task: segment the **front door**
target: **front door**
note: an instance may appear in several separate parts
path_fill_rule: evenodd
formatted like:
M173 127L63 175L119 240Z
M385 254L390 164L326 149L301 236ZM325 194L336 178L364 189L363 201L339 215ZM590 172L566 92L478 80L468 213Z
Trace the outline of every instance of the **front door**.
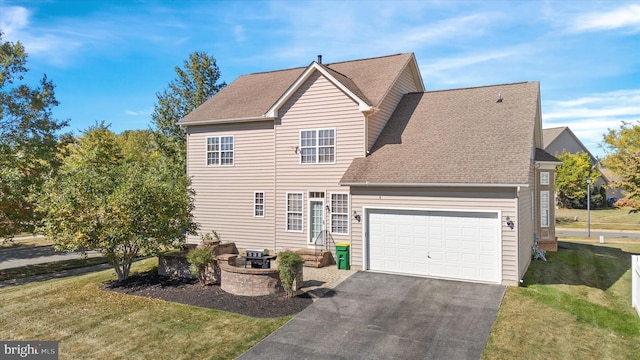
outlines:
M309 226L308 243L314 243L318 237L324 229L324 198L310 198L309 203ZM322 238L317 241L322 244Z

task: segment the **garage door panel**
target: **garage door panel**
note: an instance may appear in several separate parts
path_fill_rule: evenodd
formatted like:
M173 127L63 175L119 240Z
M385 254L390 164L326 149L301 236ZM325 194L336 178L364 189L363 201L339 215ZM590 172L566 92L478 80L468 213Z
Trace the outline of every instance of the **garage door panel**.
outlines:
M499 281L498 271L499 227L497 213L446 212L441 211L370 210L368 214L369 234L368 248L369 254L368 268L374 270L471 280L495 282Z

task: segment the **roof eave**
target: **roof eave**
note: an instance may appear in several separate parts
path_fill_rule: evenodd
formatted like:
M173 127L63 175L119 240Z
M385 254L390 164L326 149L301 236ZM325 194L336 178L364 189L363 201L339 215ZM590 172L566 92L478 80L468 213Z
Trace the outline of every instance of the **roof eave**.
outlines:
M492 187L507 188L529 187L529 184L522 184L492 183L386 183L364 182L340 182L339 185L344 186L380 187L398 187L402 188L407 187L479 187L490 188Z
M195 121L183 123L178 124L182 127L201 125L221 124L230 123L254 122L259 121L271 121L275 120L275 117L271 117L263 115L261 116L248 117L236 118L212 119L199 121Z

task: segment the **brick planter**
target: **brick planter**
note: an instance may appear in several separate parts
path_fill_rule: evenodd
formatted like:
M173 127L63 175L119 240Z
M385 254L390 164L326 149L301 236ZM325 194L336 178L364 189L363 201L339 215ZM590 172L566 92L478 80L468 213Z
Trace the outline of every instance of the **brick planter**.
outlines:
M278 269L264 269L248 268L231 266L225 263L220 263L221 275L221 289L231 294L243 296L261 296L283 291L280 280Z

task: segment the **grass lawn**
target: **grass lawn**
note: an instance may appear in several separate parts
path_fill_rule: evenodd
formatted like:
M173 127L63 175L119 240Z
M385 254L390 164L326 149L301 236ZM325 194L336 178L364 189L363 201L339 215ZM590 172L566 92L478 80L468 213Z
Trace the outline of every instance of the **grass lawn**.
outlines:
M289 320L292 316L270 319L260 319L224 312L100 290L100 284L115 277L113 269L99 272L0 289L0 300L2 304L2 315L0 319L0 340L59 340L60 359L230 359L236 357ZM157 257L136 262L133 271L145 271L157 265Z
M62 271L107 263L108 259L102 256L94 256L83 259L81 258L38 264L30 265L16 268L12 268L0 270L0 281L12 279L18 279L31 276L54 273Z
M631 305L631 254L640 254L640 243L614 244L587 244L576 242L560 241L558 253L547 252L547 262L539 261L532 262L525 276L523 286L508 288L483 355L483 359L636 359L640 353L640 319Z
M31 247L52 245L53 243L45 238L41 236L29 236L23 237L13 239L13 241L2 241L0 238L0 251L7 249L26 248Z
M640 230L640 212L631 214L629 212L630 208L612 208L610 209L598 209L590 211L591 225L591 229L616 230ZM574 228L587 229L587 211L575 209L556 209L556 226L563 228ZM578 221L574 220L577 215Z

